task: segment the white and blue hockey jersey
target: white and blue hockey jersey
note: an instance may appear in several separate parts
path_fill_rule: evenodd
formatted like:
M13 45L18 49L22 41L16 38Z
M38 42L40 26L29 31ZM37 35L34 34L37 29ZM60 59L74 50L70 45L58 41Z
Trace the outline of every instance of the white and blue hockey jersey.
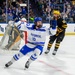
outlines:
M17 25L18 29L23 31L27 31L27 42L29 42L29 43L37 45L37 44L40 45L44 45L45 44L46 36L48 35L54 35L56 33L56 29L45 28L47 27L45 26L43 26L43 27L39 29L35 29L35 25L29 25L25 22L23 22L19 21L16 25ZM50 33L51 33L52 34L50 34Z
M43 27L39 29L35 29L35 25L32 25L32 27L27 27L28 29L27 28L28 36L27 41L30 43L34 44L38 45L36 44L40 45L44 45L45 43L47 32L49 35L49 29L47 29Z

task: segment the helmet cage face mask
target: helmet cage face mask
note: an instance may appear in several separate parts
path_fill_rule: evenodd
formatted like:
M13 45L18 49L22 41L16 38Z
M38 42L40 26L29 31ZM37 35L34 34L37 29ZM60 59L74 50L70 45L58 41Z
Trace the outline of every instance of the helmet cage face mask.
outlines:
M42 26L42 18L40 17L35 17L34 21L34 25L35 24L37 28L41 28Z
M56 17L59 15L55 14L52 16Z
M41 28L42 26L42 21L37 21L36 23L36 27Z

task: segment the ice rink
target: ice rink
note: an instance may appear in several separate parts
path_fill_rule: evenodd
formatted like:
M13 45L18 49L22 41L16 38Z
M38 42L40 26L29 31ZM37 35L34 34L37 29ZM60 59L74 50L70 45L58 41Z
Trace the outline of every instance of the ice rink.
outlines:
M4 68L4 65L11 59L14 54L18 52L19 51L4 50L0 49L0 75L75 75L75 36L66 36L61 44L61 45L58 51L56 56L54 56L53 57L52 52L54 48L54 45L53 45L49 54L47 55L44 54L44 52L43 53L40 57L39 55L39 58L30 65L29 69L25 70L24 69L25 64L27 60L32 53L29 54L25 56L18 61L16 61L13 65L8 68ZM46 50L47 41L49 40L46 40L46 45L45 43L44 51ZM21 45L22 47L22 44Z

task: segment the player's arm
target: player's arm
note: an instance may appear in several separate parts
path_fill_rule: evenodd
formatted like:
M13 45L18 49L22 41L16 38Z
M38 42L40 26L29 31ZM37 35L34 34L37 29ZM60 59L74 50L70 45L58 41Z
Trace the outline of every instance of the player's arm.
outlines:
M67 24L65 20L63 20L62 23L62 29L66 29L67 28Z
M56 29L57 23L58 22L54 19L50 21L50 28L55 29Z
M65 30L67 27L67 23L62 19L61 18L60 23L61 27L57 27L56 37L57 36L59 35L59 33L65 32Z
M64 31L67 27L67 25L66 21L62 19L61 21L60 19L61 23L61 27L57 27L57 32L59 32L59 33Z
M50 21L50 34L55 35L56 33L56 31L57 21L54 19Z
M14 27L17 31L19 34L22 39L23 37L23 31L24 33L27 29L27 23L25 22L18 21L20 22L15 23Z

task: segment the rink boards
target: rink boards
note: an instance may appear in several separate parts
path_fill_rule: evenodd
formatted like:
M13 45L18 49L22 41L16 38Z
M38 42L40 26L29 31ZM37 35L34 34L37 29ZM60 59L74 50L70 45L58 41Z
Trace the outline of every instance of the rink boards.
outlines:
M68 23L68 26L66 30L66 35L75 35L75 23ZM7 25L6 23L0 23L0 36L3 36L4 33ZM47 27L49 27L49 23L44 23L43 25ZM30 23L29 25L31 25Z

